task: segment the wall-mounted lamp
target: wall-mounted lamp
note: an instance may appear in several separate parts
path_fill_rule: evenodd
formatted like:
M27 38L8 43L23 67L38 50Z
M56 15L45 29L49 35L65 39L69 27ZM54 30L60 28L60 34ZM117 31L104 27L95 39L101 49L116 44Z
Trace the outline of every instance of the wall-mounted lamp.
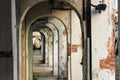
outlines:
M100 14L102 10L105 11L107 6L106 4L101 4L95 5L91 4L92 7L95 7L95 10L99 10L99 12Z

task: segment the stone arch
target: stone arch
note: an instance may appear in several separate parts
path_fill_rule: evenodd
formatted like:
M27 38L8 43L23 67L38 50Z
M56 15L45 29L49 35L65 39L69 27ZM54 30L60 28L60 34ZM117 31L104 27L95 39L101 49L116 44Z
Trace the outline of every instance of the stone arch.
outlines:
M20 41L25 43L25 48L27 46L27 43L26 43L26 37L28 34L27 34L27 31L25 31L23 30L23 35L25 38L23 39L23 41ZM81 22L81 25L82 25L81 29L82 29L82 36L83 38L82 38L84 42L84 38L86 37L84 36L84 32L85 31L83 25L82 25L82 22ZM25 53L28 53L27 51L23 50L23 52L21 52L21 50L20 50L20 53L23 53L23 54L20 54L21 56L24 56L25 55L25 57L22 58L26 59L26 54ZM22 77L22 79L19 80L24 80L25 79L25 80L29 80L27 79L28 75L26 75L25 73L21 74L22 76L24 76L24 77ZM27 15L27 13L29 11L30 8L28 9L28 11L25 13L25 15L22 21L22 17L21 20L20 20L21 22L20 23L24 23L25 17ZM74 9L74 7L73 8L77 14L79 14L78 17L79 17L80 21L82 21L79 12L77 12L77 10ZM22 26L23 24L20 24L20 29L24 28ZM23 65L25 65L26 62L26 60L23 62ZM25 30L29 28L27 28L25 27ZM20 30L21 33L20 34L22 34L22 32L21 32L22 30ZM31 7L32 8L34 5ZM26 67L26 66L23 66ZM24 34L24 33L26 33ZM83 44L83 45L85 45ZM37 4L37 3L36 3ZM25 22L26 22L26 21ZM27 35L26 34L27 34ZM21 46L21 45L20 45ZM23 46L22 46L23 47ZM21 70L22 71L22 70ZM24 72L24 71L23 71Z
M59 32L59 36L63 36L61 39L59 40L60 42L57 43L61 44L59 47L60 49L59 49L59 53L61 53L61 54L58 54L59 55L59 60L58 61L59 61L59 65L58 65L60 69L58 69L59 71L58 71L59 72L58 75L59 77L61 77L61 78L64 77L65 74L65 77L67 77L67 70L66 69L67 69L67 64L66 64L67 63L67 35L66 36L65 35L64 36L62 32L64 32L64 30L66 31L66 28L65 25L59 19L55 18L55 20L52 20L58 23L58 25L55 24L52 21L50 22L48 21L48 23L46 24L46 26L50 26L49 28L51 28L52 29L51 26L55 25L54 26L58 26L58 27L56 27ZM62 45L63 44L62 39L65 37L66 40L64 40L65 43L66 44ZM64 48L62 49L63 46L66 46L66 48ZM61 29L60 27L64 27ZM49 18L52 18L52 17L49 17ZM61 26L62 24L63 26ZM62 53L61 51L63 51ZM64 64L63 66L62 64ZM62 74L63 72L64 74ZM28 30L29 33L29 30ZM64 29L62 30L62 29ZM29 42L27 41L27 42ZM60 70L60 69L62 69ZM34 22L34 21L33 21ZM60 25L60 26L59 25ZM28 27L29 28L29 27ZM61 32L61 33L60 32ZM66 33L67 34L67 33ZM64 61L63 60L64 60Z
M85 37L86 37L85 35L86 35L86 30L85 30L86 28L84 27L84 25L83 26L82 13L80 13L81 12L81 10L79 11L79 9L77 9L77 6L75 7L75 4L71 2L69 2L70 1L64 0L63 2L66 2L75 12L80 20L80 23L81 23L81 28L82 30L81 31L82 31L82 38L83 40L82 41L83 41L83 48L85 46L84 42L85 42ZM25 17L30 9L36 5L44 2L48 2L48 0L38 0L38 1L33 1L32 3L31 1L28 1L31 2L31 3L28 3L29 5L25 9L23 9L23 11L21 11L21 17L20 17L20 26L19 27L22 27L22 23L25 18ZM80 1L82 3L82 0ZM59 0L58 0L59 3ZM82 4L81 5L82 6ZM82 8L81 9L82 9Z

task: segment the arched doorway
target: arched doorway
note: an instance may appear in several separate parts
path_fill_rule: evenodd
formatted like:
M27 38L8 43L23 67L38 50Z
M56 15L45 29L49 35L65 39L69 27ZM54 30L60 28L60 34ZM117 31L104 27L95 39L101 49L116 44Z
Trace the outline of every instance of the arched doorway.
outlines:
M82 55L80 54L75 55L71 56L71 53L84 53L80 50L82 50L84 43L81 43L85 41L84 40L83 32L80 31L83 31L83 26L80 30L80 28L82 24L79 18L73 10L69 9L70 7L67 5L68 6L64 6L68 8L68 9L67 11L63 9L63 11L61 8L55 9L57 8L51 8L52 10L50 11L50 6L45 6L49 4L49 2L45 2L37 4L30 9L27 13L25 17L25 18L22 23L22 27L20 29L20 54L21 52L20 57L20 80L31 80L33 75L32 74L32 66L31 62L29 58L33 56L28 56L31 52L32 54L32 49L30 49L28 45L29 45L29 34L31 25L36 19L40 18L42 20L38 22L40 22L42 26L48 25L49 27L49 24L46 24L48 21L54 25L62 31L59 31L59 36L58 41L59 39L59 45L57 44L59 49L58 50L59 55L58 56L58 62L61 64L59 64L57 69L55 70L58 70L58 78L61 79L71 79L75 78L76 75L73 75L75 74L71 72L77 69L74 68L80 68L80 72L79 70L77 74L82 74L82 65L79 64L81 60L81 57L80 60L78 56L82 57ZM70 64L75 62L73 61L72 63L72 57L76 57L74 56L78 57L73 59L73 60L77 59L77 63L75 65L77 64L78 67L70 67L74 65ZM73 15L75 15L77 16L76 19L77 21L75 22L71 20L71 19ZM77 41L73 41L74 39L72 41L73 36L72 33L76 33L74 34L75 38L77 34ZM46 20L46 16L46 15L52 17L50 16L55 16L56 18L50 18ZM79 34L75 32L71 33L72 31L73 30L78 30L76 31L82 34ZM67 3L62 2L62 3L60 1L60 4L66 4ZM81 76L76 79L81 79L82 77ZM73 23L77 23L77 25L75 24L71 24L71 22ZM41 16L44 16L45 18L41 18ZM44 9L38 9L42 7ZM78 26L76 27L72 27L70 26ZM56 19L57 17L59 19ZM63 27L66 26L66 28ZM69 61L66 60L69 59ZM73 77L70 76L72 75ZM59 5L59 3L57 4ZM44 5L45 7L43 7ZM65 38L63 38L64 36ZM63 40L65 39L65 41Z
M39 30L37 31L42 31L44 33L45 31L48 35L48 44L43 44L45 45L49 45L45 47L47 48L45 49L48 49L48 53L44 53L48 56L46 63L47 62L48 62L48 66L45 68L45 67L41 69L49 69L47 68L51 69L49 70L49 74L51 70L51 74L56 78L66 78L67 76L67 63L66 65L67 61L67 35L63 35L63 33L66 29L65 30L64 24L57 19L51 20L53 18L51 17L46 18L48 19L48 23L46 23L46 26L44 25L45 26L41 26L41 23L37 23L40 22L39 19L35 20L35 22L33 22L32 26L33 28ZM53 33L54 34L50 34L50 32L46 31L46 27L47 25L49 29L50 28ZM28 44L29 42L28 46L29 50L31 50L30 47L30 38L28 38ZM29 69L29 73L33 74L35 74L31 72L32 68L30 66ZM28 51L28 55L29 54L35 53L32 51ZM51 75L45 74L47 75L45 75L40 76L39 74L39 77L47 76L47 77ZM30 61L31 57L29 56L28 64L30 63L32 65ZM52 26L54 25L50 23L52 22L57 26ZM40 66L39 69L37 70L40 70ZM50 19L51 22L49 22ZM41 72L37 73L40 74L40 73ZM33 27L38 27L36 28ZM32 30L31 28L30 31ZM59 34L58 32L59 30ZM58 39L59 37L59 41ZM47 42L46 40L45 42ZM45 51L47 52L47 50ZM34 62L33 60L32 62ZM42 74L44 74L43 72ZM59 25L56 25L57 24ZM30 37L30 34L29 35Z

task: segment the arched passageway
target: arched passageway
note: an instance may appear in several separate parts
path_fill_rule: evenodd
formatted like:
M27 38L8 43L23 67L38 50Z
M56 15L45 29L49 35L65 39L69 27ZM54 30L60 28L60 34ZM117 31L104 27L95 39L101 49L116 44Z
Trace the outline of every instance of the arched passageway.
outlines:
M56 5L57 7L59 4L63 4L64 7L68 9L66 10L59 8L57 9L53 7L55 6L44 6L46 5L50 5L50 3L48 2L42 2L44 3L39 3L33 6L27 13L20 27L20 61L19 59L20 65L20 80L31 80L38 79L42 80L43 78L43 76L47 78L52 77L52 79L51 80L57 79L66 80L74 79L78 80L82 80L83 77L82 66L80 63L82 60L84 40L82 23L79 22L81 22L78 16L74 10L70 10L72 9L67 3L61 2ZM41 52L42 50L42 54L34 57L34 53L35 49L34 49L32 36L33 31L35 31L39 32L42 37L41 37L42 39L44 34L44 39L42 43L41 47L42 45L41 49L40 46L37 48L36 49ZM33 66L35 62L38 62L37 65L39 64L40 65L37 69L36 66ZM45 74L44 75L46 67L48 69L47 72L49 71L49 73ZM44 71L39 73L39 69L41 71L41 69ZM40 60L41 55L42 57ZM42 48L43 46L45 47L43 48ZM39 56L38 60L37 58ZM42 61L43 59L43 63ZM36 72L35 70L36 68ZM78 70L79 68L79 72Z
M49 67L53 67L53 71L50 72L53 72L54 77L59 77L63 78L61 77L66 78L67 76L67 63L66 65L67 61L67 37L64 35L63 34L64 30L66 30L63 24L57 19L53 19L53 21L49 22L49 19L52 20L50 19L52 18L48 18L48 23L45 25L47 26L51 26L49 27L53 33L53 38L49 36L51 36L50 32L46 31L46 29L44 31L44 28L46 28L45 26L41 27L39 26L42 26L38 23L34 23L33 22L32 27L38 27L34 29L38 29L38 31L47 32L48 36L49 37L50 37L49 43L45 45L49 45L45 47L48 49L48 53L46 53L48 56L48 62L47 60ZM55 26L58 26L56 27L50 22L53 22L55 24L60 24ZM38 22L38 20L34 21L37 22ZM30 52L27 53L31 54ZM59 37L59 41L58 39ZM30 70L32 70L31 68ZM60 33L61 32L63 33Z
M83 78L82 75L84 76L84 80L89 79L106 79L110 78L111 79L115 78L115 72L113 72L115 68L114 57L114 51L113 47L114 43L114 29L117 25L114 21L115 17L115 13L118 13L117 8L115 10L115 6L118 6L113 4L117 2L117 0L109 1L110 0L102 1L108 5L108 6L105 12L102 12L102 14L97 13L97 11L94 11L92 7L92 13L91 11L90 0L63 0L65 1L57 0L52 0L56 2L54 3L50 4L49 0L17 0L20 2L17 6L17 9L20 9L17 15L17 22L15 23L16 19L15 21L13 20L13 40L15 39L15 43L17 43L16 36L17 32L14 32L17 29L19 29L19 47L15 44L13 42L13 46L15 45L14 50L14 65L15 69L14 70L14 74L15 80L18 78L21 80L26 80L33 79L29 77L34 75L32 73L28 73L33 69L29 67L32 67L31 63L28 59L28 57L31 61L31 59L29 55L28 56L30 49L32 54L32 49L28 45L29 40L28 37L31 25L34 21L40 18L47 17L54 17L58 18L62 22L63 22L67 30L62 34L66 34L67 31L67 79L70 80L80 80ZM85 21L80 20L80 15L83 11L82 12L82 7L87 9L86 12L87 10ZM81 53L85 54L84 55L83 66L80 64L82 55ZM57 44L57 48L54 44L54 48L58 49L56 52L59 55L59 45L61 44ZM16 16L13 15L16 14L14 8L12 13L12 15L15 20ZM74 11L76 15L77 13L77 18L73 21ZM82 1L86 1L85 6L86 7L82 6ZM53 21L52 21L52 25L60 25ZM92 3L99 4L99 2L93 0ZM59 62L59 59L55 60L53 60L54 62L52 63L55 63ZM16 58L19 54L19 62L18 63ZM56 69L59 74L59 68L60 67L56 68ZM80 26L76 25L76 22L81 25ZM47 34L49 34L44 31L41 32ZM15 64L19 63L19 67ZM16 48L17 49L19 49L19 52L17 52ZM107 77L102 77L107 74ZM84 71L82 73L82 69L83 67ZM62 80L64 75L62 73L62 75ZM17 26L18 25L20 27L15 27L15 25ZM58 40L60 40L59 37L61 36L58 36ZM117 70L116 76L119 76L117 75L118 71ZM80 40L81 35L82 33L82 37ZM116 61L117 66L119 65ZM19 70L18 73L17 73L17 69ZM56 73L53 72L54 76ZM16 78L17 74L19 77ZM80 45L82 42L82 48L81 45ZM111 52L110 48L111 49L113 50ZM12 5L13 7L16 5ZM84 13L82 16L84 17ZM91 29L92 27L92 31L91 33ZM76 34L78 34L77 38ZM100 39L104 37L104 39ZM49 44L49 40L48 42L47 44ZM103 35L106 34L107 32L107 35ZM45 47L50 46L48 45ZM105 23L105 25L102 24ZM17 54L15 54L15 53L19 53ZM54 68L51 69L54 70ZM92 23L91 21L92 18ZM92 36L92 41L91 39ZM90 46L93 45L92 47ZM112 78L111 76L112 73ZM60 78L61 78L61 77L57 77Z

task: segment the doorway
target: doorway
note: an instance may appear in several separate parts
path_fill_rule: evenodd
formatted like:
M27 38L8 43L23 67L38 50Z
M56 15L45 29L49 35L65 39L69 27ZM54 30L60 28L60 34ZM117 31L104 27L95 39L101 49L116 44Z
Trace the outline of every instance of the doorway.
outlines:
M23 53L19 55L24 59L24 60L20 58L21 63L20 66L21 72L20 78L22 79L29 80L33 80L35 76L35 79L39 77L39 79L42 78L41 80L44 78L50 78L50 76L53 80L56 79L66 80L73 79L79 79L81 80L82 78L82 65L80 64L82 57L82 40L83 38L81 30L82 31L81 25L82 26L81 22L77 14L74 10L60 10L59 8L51 11L50 13L50 6L44 6L50 4L47 2L42 2L44 3L39 3L33 6L27 13L22 23L21 34L21 42L20 47L21 47L20 51ZM49 75L44 75L37 73L38 69L37 71L36 69L36 74L33 68L33 63L38 63L34 65L38 65L43 67L41 69L45 71L45 67L51 67L50 71L48 71L52 73ZM33 32L36 31L40 34L39 35L38 42L42 44L40 48L40 46L37 48L35 48L35 44L33 47L34 40L33 42ZM33 55L34 51L37 51L39 55L33 59ZM66 3L62 4L67 6L64 7L66 8L70 8L70 6ZM43 38L42 33L45 37L43 41L40 41L40 35L42 39ZM39 56L38 61L33 61ZM81 76L80 76L76 78L76 75L81 75ZM75 74L74 75L74 71L77 71L77 73ZM51 6L54 7L58 6L59 2L56 6ZM40 57L40 52L42 53ZM81 69L79 70L79 72L77 68ZM74 63L74 65L72 64L70 63ZM45 46L44 48L41 47ZM21 76L25 76L23 77L21 77ZM45 52L42 51L44 50ZM21 70L26 70L24 71ZM25 53L25 57L24 55ZM44 53L44 57L43 55ZM26 57L27 55L27 59ZM48 61L47 59L48 57Z

